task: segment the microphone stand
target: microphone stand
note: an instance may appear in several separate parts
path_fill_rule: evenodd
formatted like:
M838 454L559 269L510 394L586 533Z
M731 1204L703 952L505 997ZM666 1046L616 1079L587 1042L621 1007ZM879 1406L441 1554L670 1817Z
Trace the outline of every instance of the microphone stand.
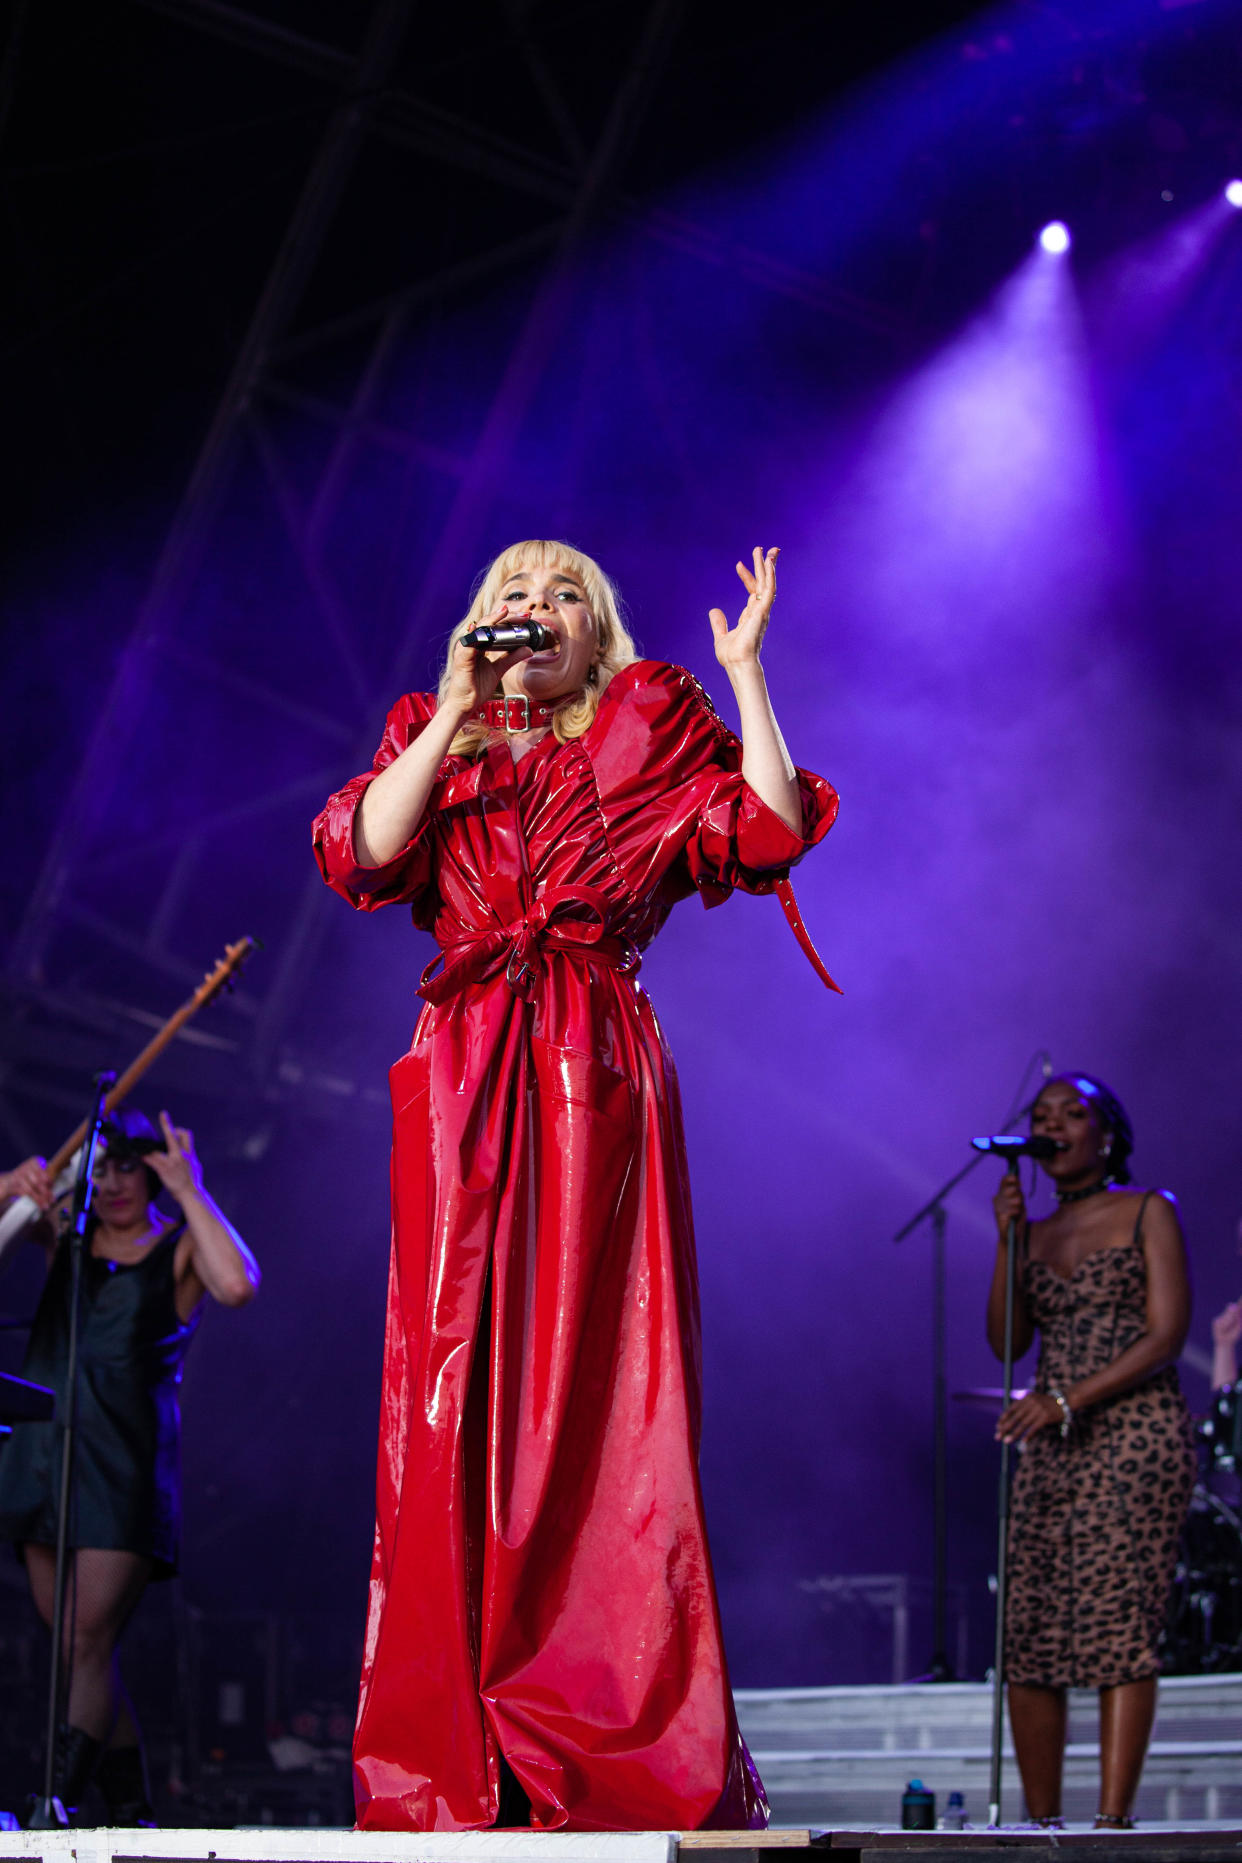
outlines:
M1011 1445L1007 1440L1001 1444L997 1509L998 1535L989 1800L989 1829L1000 1825L1004 1697L1004 1645L1007 1597L1007 1559L1009 1518ZM1003 1344L1002 1415L1012 1402L1013 1346L1017 1243L1017 1220L1012 1217L1007 1225ZM1017 1176L1017 1158L1010 1160L1009 1171Z
M916 1679L938 1683L957 1679L948 1652L947 1621L947 1386L946 1363L946 1196L983 1161L980 1153L947 1180L892 1238L897 1245L929 1217L932 1227L933 1478L933 1651L927 1674Z
M106 1094L116 1082L116 1073L103 1070L94 1077L92 1107L80 1155L68 1244L70 1251L69 1324L52 1625L52 1644L43 1796L33 1800L26 1828L33 1830L51 1830L67 1827L68 1819L64 1805L56 1795L56 1752L63 1681L63 1640L69 1548L68 1544L78 1413L79 1328L82 1276L87 1227L93 1195L93 1175Z
M932 1224L933 1489L933 1650L929 1671L920 1680L939 1682L956 1680L947 1645L947 1387L946 1364L946 1200L950 1192L978 1166L985 1154L979 1152L937 1189L933 1195L891 1238L898 1245L928 1217ZM1031 1112L1035 1099L1020 1105L1033 1064L1027 1063L1012 1106L1002 1122L1003 1127ZM1051 1073L1051 1064L1047 1051L1040 1051L1033 1060L1042 1064L1045 1080ZM1005 1378L1006 1404L1010 1401L1011 1361ZM1007 1451L1002 1466L1002 1482L1008 1479ZM1007 1487L1005 1528L1007 1533Z

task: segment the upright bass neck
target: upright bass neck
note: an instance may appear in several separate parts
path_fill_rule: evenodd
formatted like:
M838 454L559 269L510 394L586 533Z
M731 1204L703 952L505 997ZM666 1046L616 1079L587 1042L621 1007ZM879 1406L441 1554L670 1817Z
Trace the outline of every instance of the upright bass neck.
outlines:
M254 947L254 939L246 937L226 947L224 954L187 1001L170 1016L147 1045L122 1073L104 1100L104 1112L109 1113L122 1103L132 1089L179 1032L205 1004L213 999L237 973ZM87 1123L84 1119L47 1162L49 1174L54 1181L87 1136Z
M173 1013L120 1076L104 1101L105 1113L118 1106L190 1019L232 981L256 945L253 938L247 937L227 946L223 955L187 1001ZM37 1207L29 1198L20 1197L0 1214L0 1255L9 1242L39 1215ZM48 1173L58 1196L64 1192L59 1180L87 1136L87 1121L83 1121L48 1160Z

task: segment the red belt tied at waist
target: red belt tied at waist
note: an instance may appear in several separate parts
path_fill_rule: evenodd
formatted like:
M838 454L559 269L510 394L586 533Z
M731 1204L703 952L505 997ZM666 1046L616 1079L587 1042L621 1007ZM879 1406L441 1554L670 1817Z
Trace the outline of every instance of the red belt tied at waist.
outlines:
M547 889L518 920L481 932L448 946L425 969L417 993L430 1004L439 1005L469 983L490 979L502 971L511 989L524 1000L531 1001L547 950L565 951L628 974L639 969L642 956L628 939L605 934L607 903L603 895L585 887Z

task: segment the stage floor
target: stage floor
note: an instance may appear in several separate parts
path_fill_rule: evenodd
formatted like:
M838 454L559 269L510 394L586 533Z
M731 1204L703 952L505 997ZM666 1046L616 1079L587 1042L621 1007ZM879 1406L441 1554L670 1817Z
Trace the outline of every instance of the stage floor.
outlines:
M686 1863L778 1863L769 1851L834 1852L835 1863L987 1862L1023 1849L1022 1863L1091 1863L1123 1851L1129 1863L1242 1863L1242 1675L1168 1679L1161 1685L1159 1715L1138 1804L1140 1828L1133 1833L1093 1832L1089 1821L1099 1794L1094 1699L1073 1697L1066 1777L1067 1829L1054 1835L1019 1825L1022 1797L1007 1740L1002 1807L1010 1823L986 1829L991 1691L980 1683L738 1692L738 1713L772 1801L774 1826L766 1832L541 1833L510 1831L426 1835L356 1833L334 1821L349 1815L336 1793L325 1813L321 1781L307 1770L283 1774L270 1803L252 1793L252 1821L225 1828L204 1824L152 1832L108 1829L37 1832L0 1831L0 1863L285 1863L595 1863L675 1863L683 1851ZM917 1775L933 1789L942 1808L951 1789L963 1790L972 1827L963 1832L904 1833L893 1823L906 1782Z
M1000 1863L1021 1849L1024 1863L1101 1863L1102 1858L1123 1853L1127 1863L1242 1863L1242 1829L1198 1823L1175 1826L1155 1824L1130 1833L1094 1832L1086 1824L1054 1835L1015 1827L949 1832L776 1829L763 1833L725 1832L542 1833L510 1831L425 1835L359 1833L338 1829L127 1830L102 1828L49 1832L0 1832L0 1858L23 1863L546 1863L676 1863L682 1851L687 1863L777 1863L771 1852L831 1853L832 1863L977 1863Z
M953 1789L963 1791L967 1815L974 1826L985 1822L989 1800L992 1691L982 1683L912 1684L893 1686L737 1691L738 1718L767 1790L774 1821L782 1826L842 1831L892 1830L906 1782L918 1776L935 1794L940 1809ZM1143 1830L1242 1829L1242 1674L1162 1678L1156 1723L1135 1810ZM1070 1696L1069 1741L1066 1754L1064 1808L1074 1830L1086 1829L1099 1801L1098 1707L1093 1694L1074 1692ZM1022 1795L1006 1722L1001 1815L1016 1821L1022 1810Z

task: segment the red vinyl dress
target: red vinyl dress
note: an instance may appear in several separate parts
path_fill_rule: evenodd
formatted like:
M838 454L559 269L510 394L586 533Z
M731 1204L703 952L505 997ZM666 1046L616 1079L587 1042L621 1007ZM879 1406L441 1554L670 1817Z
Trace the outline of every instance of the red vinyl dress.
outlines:
M823 780L800 772L804 834L793 834L740 777L741 749L689 673L644 660L613 677L587 734L563 746L549 733L515 765L506 742L496 741L476 760L446 759L413 840L385 867L364 870L353 859L352 817L372 774L357 777L327 803L313 834L327 883L362 910L404 901L442 947L409 1052L393 1066L392 1244L379 1442L376 1532L355 1751L358 1827L373 1830L466 1830L495 1822L502 1752L530 1800L536 1829L760 1828L768 1807L733 1714L697 1473L700 1420L699 1300L678 1082L657 1019L635 976L639 956L678 900L696 891L712 906L736 888L765 893L833 822L837 797ZM384 768L428 722L435 698L411 694L394 706L371 774Z

